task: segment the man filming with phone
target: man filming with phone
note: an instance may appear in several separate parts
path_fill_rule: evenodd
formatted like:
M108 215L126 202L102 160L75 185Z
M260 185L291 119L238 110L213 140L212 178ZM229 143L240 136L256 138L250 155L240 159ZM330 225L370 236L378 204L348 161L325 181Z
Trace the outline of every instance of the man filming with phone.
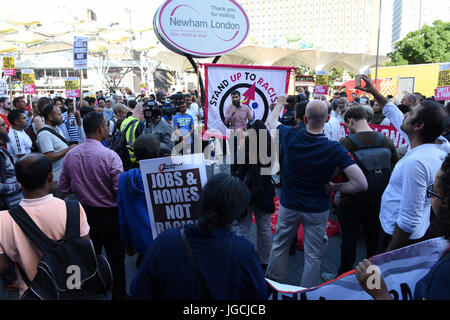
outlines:
M445 115L442 106L437 102L425 100L413 107L411 111L404 115L401 111L377 90L370 78L364 75L357 75L355 83L355 88L371 94L375 99L385 115L406 140L409 145L409 150L405 155L396 165L381 200L380 220L383 231L382 245L386 251L394 250L426 239L426 232L430 224L430 212L431 204L426 195L427 188L433 184L436 174L450 150L450 145L446 139L441 136L444 130L444 123Z

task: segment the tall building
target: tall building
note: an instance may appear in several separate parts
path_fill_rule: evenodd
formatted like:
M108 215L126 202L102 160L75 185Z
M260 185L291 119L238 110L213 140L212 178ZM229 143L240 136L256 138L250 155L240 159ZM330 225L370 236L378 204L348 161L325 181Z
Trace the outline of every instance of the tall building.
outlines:
M238 0L249 16L251 27L251 36L259 40L261 44L271 45L282 39L285 34L297 34L302 41L312 43L314 48L319 50L349 53L376 53L380 7L380 0Z
M394 0L392 35L392 45L397 41L402 40L409 32L421 29L426 24L431 25L436 20L441 20L445 22L450 22L450 1L446 0Z

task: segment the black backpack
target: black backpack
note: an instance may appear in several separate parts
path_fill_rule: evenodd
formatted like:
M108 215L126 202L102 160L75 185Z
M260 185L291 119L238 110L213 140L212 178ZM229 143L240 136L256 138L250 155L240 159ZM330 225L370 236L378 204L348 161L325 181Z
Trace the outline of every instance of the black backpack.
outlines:
M23 300L102 300L106 298L106 293L112 289L112 272L108 262L104 256L96 254L91 240L80 239L80 218L79 205L77 201L66 200L67 216L65 237L58 241L51 240L42 232L21 206L17 206L9 210L11 216L25 234L39 250L43 255L37 267L37 274L31 282L25 272L18 266L23 279L29 288L22 297Z
M129 170L133 168L133 164L131 161L128 149L127 147L128 145L126 137L126 134L129 128L134 124L138 122L138 120L132 120L134 121L130 121L124 130L114 137L114 138L111 142L109 148L117 153L121 159L123 164L123 168L124 172Z
M382 195L389 182L392 171L391 166L391 150L388 148L380 147L385 137L382 133L377 133L377 137L373 145L363 145L356 134L349 135L347 138L354 144L357 149L353 155L357 164L365 174L368 183L368 187L367 191L357 193L353 195L354 200L365 206L379 206Z

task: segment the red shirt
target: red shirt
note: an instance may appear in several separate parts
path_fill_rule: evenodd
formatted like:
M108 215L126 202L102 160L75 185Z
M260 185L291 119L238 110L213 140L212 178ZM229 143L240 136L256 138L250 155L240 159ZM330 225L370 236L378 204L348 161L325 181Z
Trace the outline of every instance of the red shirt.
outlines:
M10 121L9 123L7 115L4 115L0 114L0 117L5 121L7 128L8 133L9 132L9 128L11 127Z

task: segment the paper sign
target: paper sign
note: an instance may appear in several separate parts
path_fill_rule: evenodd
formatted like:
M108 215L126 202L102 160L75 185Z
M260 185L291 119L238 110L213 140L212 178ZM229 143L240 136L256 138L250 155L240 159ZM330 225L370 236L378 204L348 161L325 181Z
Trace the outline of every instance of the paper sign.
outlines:
M152 235L154 239L165 230L180 227L185 224L196 224L199 217L199 202L202 189L206 183L207 178L205 162L203 154L191 154L193 155L177 156L139 161L143 179L146 199L152 231Z
M88 38L86 37L75 37L74 40L73 50L74 62L74 69L76 70L83 69L87 69L88 65Z
M77 77L71 77L67 78L64 78L65 83L66 97L69 98L75 98L80 97L80 89L79 78Z
M450 100L450 63L446 64L444 64L440 65L440 68L438 80L438 88L436 89L435 100L439 101L440 100Z
M11 54L6 54L3 58L3 71L5 76L11 76L16 74L15 69L15 65L14 56Z
M2 79L0 79L0 97L4 96L8 96L8 86L6 81Z
M327 95L328 93L328 86L316 85L314 88L314 94L320 94Z
M34 70L30 69L22 69L21 72L23 91L24 94L32 94L36 93L35 78Z
M314 94L324 94L324 95L328 94L328 71L324 70L322 71L317 71L316 74L316 78L314 90Z

